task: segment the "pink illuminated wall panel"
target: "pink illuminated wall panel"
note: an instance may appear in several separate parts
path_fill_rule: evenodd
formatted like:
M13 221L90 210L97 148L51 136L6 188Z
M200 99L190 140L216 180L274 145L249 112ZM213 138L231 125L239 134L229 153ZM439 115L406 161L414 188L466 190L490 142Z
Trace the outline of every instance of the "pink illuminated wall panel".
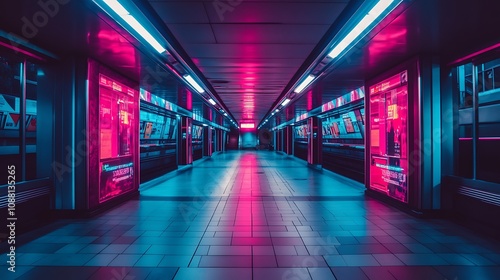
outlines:
M369 188L382 192L395 199L403 202L408 203L408 143L407 139L408 131L408 90L407 71L403 71L398 74L370 87L369 103L370 109L370 143L369 147L370 159L370 167Z

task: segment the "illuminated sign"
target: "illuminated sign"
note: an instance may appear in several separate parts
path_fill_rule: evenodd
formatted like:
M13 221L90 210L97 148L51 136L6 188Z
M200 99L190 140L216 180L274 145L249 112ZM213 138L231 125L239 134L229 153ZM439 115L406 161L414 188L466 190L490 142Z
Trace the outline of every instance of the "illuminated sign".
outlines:
M245 128L249 129L251 128L255 128L255 124L253 123L241 123L241 128Z
M407 71L404 71L387 79L382 82L371 87L370 88L370 95L375 94L381 92L383 92L402 85L407 83Z
M397 200L408 203L408 145L407 137L408 133L408 98L407 71L404 71L370 87L370 119L369 128L371 137L369 145L370 161L370 166L369 187L374 190L380 191Z
M321 112L326 112L344 105L358 100L364 98L365 94L364 93L364 87L361 87L335 99L322 105L321 108Z
M101 86L107 87L119 92L127 94L131 96L134 96L135 94L135 90L129 87L128 87L116 82L113 80L101 74L99 80Z
M134 131L136 131L135 112L137 104L135 100L137 96L136 91L117 82L103 75L100 75L99 102L99 134L100 168L99 191L99 202L101 203L108 200L130 191L136 188L134 170L135 166L134 161L136 143L137 139L134 136Z

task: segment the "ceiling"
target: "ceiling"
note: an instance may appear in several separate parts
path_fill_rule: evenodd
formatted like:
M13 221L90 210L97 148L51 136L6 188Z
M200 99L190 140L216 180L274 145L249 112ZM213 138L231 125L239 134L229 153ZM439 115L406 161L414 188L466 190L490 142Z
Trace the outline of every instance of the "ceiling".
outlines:
M200 0L196 1L180 0L149 0L149 3L170 30L192 60L215 90L217 94L237 121L254 120L258 124L280 96L287 85L331 26L347 6L349 0L329 0L307 1L280 0L268 1L261 0L229 1Z
M476 0L472 6L469 0L416 0L406 1L395 10L354 47L349 51L337 62L333 63L323 76L319 79L299 98L273 117L266 126L268 127L295 119L308 111L360 87L381 74L415 57L432 57L439 62L443 73L447 72L456 61L477 52L500 44L500 19L498 15L500 11L500 1L494 0Z
M161 24L161 19L173 34L184 51L199 69L194 73L203 75L200 80L211 82L208 88L213 89L237 121L253 119L257 125L283 97L307 68L321 53L363 0L313 0L309 1L291 0L141 0L155 13L153 22ZM500 44L500 2L496 0L476 0L472 6L470 0L405 0L401 6L340 59L329 64L329 69L305 92L274 117L286 121L363 85L367 81L413 57L421 55L437 56L442 67L485 48ZM91 1L71 1L60 7L60 13L52 18L44 28L39 28L35 37L29 39L29 43L57 55L62 61L71 60L75 57L92 57L132 80L140 82L140 86L171 102L179 104L178 90L182 81L165 69L150 54L148 49L109 18ZM39 6L31 5L33 0L0 2L0 10L7 11L0 19L0 30L7 34L23 35L21 17L39 12ZM205 107L202 100L194 94L192 111L202 112ZM214 7L220 4L233 3L234 6L222 6Z

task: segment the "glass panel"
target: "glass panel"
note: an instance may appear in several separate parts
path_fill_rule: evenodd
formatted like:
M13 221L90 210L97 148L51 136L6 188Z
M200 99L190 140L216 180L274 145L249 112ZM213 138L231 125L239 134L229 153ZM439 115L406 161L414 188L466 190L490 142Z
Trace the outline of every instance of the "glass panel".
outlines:
M480 65L478 67L478 76L480 77L478 83L478 94L479 104L491 103L500 102L500 69L500 59L496 59Z
M492 182L500 183L500 161L497 160L500 158L500 114L498 113L500 109L500 90L496 81L500 80L500 76L495 76L500 72L496 69L500 68L500 59L497 59L478 65L478 71L483 74L483 91L479 91L478 133L476 164L476 179Z
M498 159L500 158L500 122L495 123L485 124L480 123L479 128L480 133L478 141L477 152L477 169L476 173L477 179L491 182L500 183L500 163Z
M21 181L22 161L19 148L20 142L20 135L19 131L20 123L20 99L21 95L20 78L21 60L16 58L5 55L0 55L0 167L3 172L7 170L7 166L15 165L17 175L15 179L17 182ZM1 176L0 181L0 185L7 184L7 176Z
M454 87L455 92L459 95L460 108L467 108L473 106L473 87L472 70L473 66L471 62L469 64L458 66L456 69L456 77L457 79L455 83L455 89Z
M134 107L133 97L127 93L127 89L117 83L112 82L112 87L104 86L100 86L100 112L101 116L100 120L100 133L101 159L114 158L121 156L127 156L131 154L131 148L133 144L132 129L134 117L133 112L133 105Z
M500 89L500 66L496 67L495 67L493 72L494 78L494 88L496 89Z
M466 178L473 178L473 152L472 129L472 124L468 124L459 126L459 133L458 156L457 163L458 167L457 170L458 176Z

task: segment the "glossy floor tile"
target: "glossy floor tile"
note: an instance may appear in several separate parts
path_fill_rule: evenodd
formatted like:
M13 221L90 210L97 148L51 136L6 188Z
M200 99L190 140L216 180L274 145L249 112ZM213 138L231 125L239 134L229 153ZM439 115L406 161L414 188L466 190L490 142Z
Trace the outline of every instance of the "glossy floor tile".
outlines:
M239 279L404 279L500 279L500 243L446 220L436 219L418 219L364 195L364 185L326 171L322 172L309 168L302 160L268 151L236 151L216 155L180 172L147 184L138 200L129 201L92 219L58 221L50 230L18 248L16 274L2 269L0 279Z

